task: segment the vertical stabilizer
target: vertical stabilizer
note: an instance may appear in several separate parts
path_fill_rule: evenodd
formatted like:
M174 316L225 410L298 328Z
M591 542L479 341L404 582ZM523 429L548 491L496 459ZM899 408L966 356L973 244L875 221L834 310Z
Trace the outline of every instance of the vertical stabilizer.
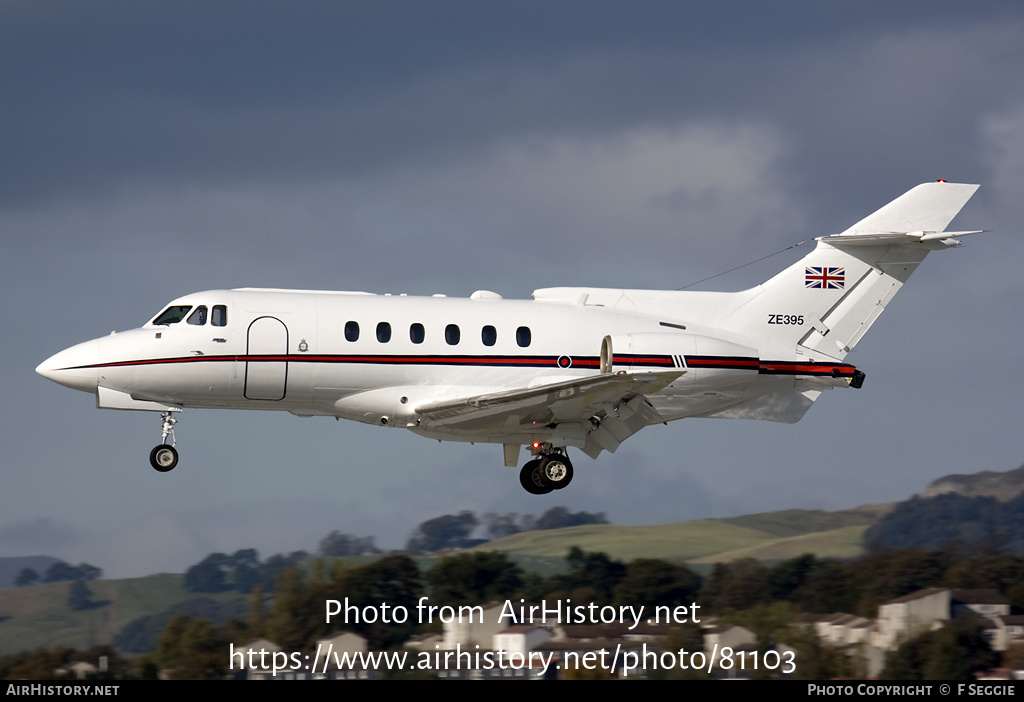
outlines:
M960 245L955 236L976 232L944 232L946 227L977 189L977 185L936 182L919 185L840 234L820 238L812 253L748 293L746 302L729 313L720 323L720 327L767 341L765 350L783 359L812 350L840 360L852 349L931 250Z
M919 185L844 231L840 236L846 236L883 233L942 232L980 186L973 184L948 183L939 181Z

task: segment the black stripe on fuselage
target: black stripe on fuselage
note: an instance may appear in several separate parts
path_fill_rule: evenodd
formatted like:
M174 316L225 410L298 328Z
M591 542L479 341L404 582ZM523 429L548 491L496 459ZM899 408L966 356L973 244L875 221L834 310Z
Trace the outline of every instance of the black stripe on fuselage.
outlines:
M260 355L237 355L197 356L128 360L80 366L73 369L106 368L197 363L238 362L251 363L274 362L299 363L399 365L436 365L510 367L561 367L558 362L563 356L440 355L421 354L413 355L332 354L264 354ZM571 367L596 368L601 364L598 357L571 357Z
M480 367L519 367L600 368L599 357L477 355L431 355L313 354L268 354L264 355L213 355L127 360L73 367L66 370L199 363L236 362L253 363L285 362L290 363L475 366ZM687 368L715 370L756 370L759 374L776 375L807 375L841 377L852 377L856 369L852 365L821 362L785 361L761 361L754 357L707 356L683 356ZM669 355L614 355L614 365L642 366L657 368L675 368L679 364ZM571 358L571 366L559 365L559 359Z

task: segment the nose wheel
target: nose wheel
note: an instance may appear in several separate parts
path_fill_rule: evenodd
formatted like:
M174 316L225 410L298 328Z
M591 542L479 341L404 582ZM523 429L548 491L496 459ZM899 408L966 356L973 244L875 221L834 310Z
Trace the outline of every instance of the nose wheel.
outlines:
M169 410L161 414L162 443L154 448L150 454L150 462L152 467L159 472L168 472L176 466L178 461L178 454L174 446L176 442L173 428L177 421ZM171 444L167 443L167 436L171 436Z
M176 450L173 446L166 444L157 445L151 452L150 457L150 462L153 468L160 472L166 472L171 470L176 466L178 459L178 454Z

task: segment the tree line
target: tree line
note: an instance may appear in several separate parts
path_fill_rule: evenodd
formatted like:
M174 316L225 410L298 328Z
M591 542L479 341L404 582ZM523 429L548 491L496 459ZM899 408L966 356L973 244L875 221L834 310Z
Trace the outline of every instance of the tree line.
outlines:
M84 562L78 566L73 566L63 561L59 561L51 565L42 576L32 568L23 568L19 573L14 582L16 587L24 587L42 583L50 583L68 581L85 581L101 579L103 570Z
M819 642L807 629L796 626L800 613L827 614L842 611L874 619L879 604L927 587L994 588L1006 595L1016 613L1024 612L1024 558L993 548L987 551L956 543L939 550L877 550L847 561L824 559L808 554L769 565L748 559L716 564L704 579L685 566L657 559L637 559L627 563L601 553L572 548L565 558L565 572L547 577L526 571L501 552L465 552L445 555L424 568L408 555L387 555L362 565L319 557L287 566L277 574L273 597L256 584L250 592L247 604L225 621L221 616L179 613L166 616L147 653L134 660L134 675L157 667L172 670L180 677L216 677L224 674L226 645L266 636L288 650L312 649L319 639L347 629L363 635L372 649L396 648L415 634L441 630L439 624L389 623L369 620L327 624L323 613L326 599L345 600L358 608L379 608L383 602L413 611L423 595L436 605L474 605L505 600L533 602L570 599L576 604L668 606L699 604L701 616L718 615L722 624L741 624L755 633L761 650L783 641L797 648L799 678L816 679L859 674L849 657ZM906 679L960 678L1000 662L989 649L979 622L961 621L910 640L889 654L883 677ZM689 625L670 635L670 641L687 641L690 648L700 645L701 631ZM29 654L0 659L0 672L28 664ZM1024 660L1024 651L1012 648L1006 656Z
M589 524L608 524L604 513L572 512L563 506L555 506L539 517L529 515L486 513L480 519L471 511L444 515L424 521L416 527L407 542L405 552L412 554L424 554L479 545L490 540L528 531L554 529ZM314 555L303 551L275 555L262 562L256 549L243 549L232 554L212 553L185 571L184 586L191 592L212 593L234 590L248 594L258 585L266 594L275 591L278 575L288 567L310 559ZM320 541L316 555L323 558L381 554L373 536L361 537L334 530ZM482 527L487 538L473 538L472 533Z
M1009 501L1001 502L993 497L969 497L953 493L928 498L915 497L900 503L865 533L865 544L894 549L917 547L928 549L939 549L952 540L977 545L997 544L1002 550L1024 557L1024 492Z
M604 513L572 512L563 506L554 506L538 518L532 515L504 514L489 512L479 518L471 511L463 511L456 515L444 515L425 521L416 527L406 544L405 551L414 554L432 553L449 549L469 548L494 540L524 532L557 529L592 524L609 524ZM473 538L473 533L483 526L484 537Z

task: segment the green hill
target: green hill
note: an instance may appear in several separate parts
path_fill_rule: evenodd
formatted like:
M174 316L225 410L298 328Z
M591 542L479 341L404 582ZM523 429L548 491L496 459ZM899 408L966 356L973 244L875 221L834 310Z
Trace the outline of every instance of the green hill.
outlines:
M159 574L143 578L88 581L96 607L76 611L67 606L71 581L0 590L0 655L41 647L68 646L83 649L99 643L110 643L115 635L129 623L142 616L155 614L197 597L182 586L183 575ZM215 594L203 594L204 598L220 602L243 598L237 591Z
M863 531L889 509L888 505L870 506L837 512L790 510L723 519L709 519L654 526L591 525L557 530L525 532L477 546L477 550L501 551L517 557L564 557L572 545L587 551L602 551L617 559L628 561L637 558L657 558L698 564L749 557L761 560L779 560L810 552L820 557L851 558L862 553L861 538Z
M867 526L850 526L842 528L774 540L755 546L717 553L712 556L688 560L689 564L709 564L746 558L751 558L761 561L775 561L791 559L810 552L819 557L839 558L844 559L857 557L863 553L862 540Z

